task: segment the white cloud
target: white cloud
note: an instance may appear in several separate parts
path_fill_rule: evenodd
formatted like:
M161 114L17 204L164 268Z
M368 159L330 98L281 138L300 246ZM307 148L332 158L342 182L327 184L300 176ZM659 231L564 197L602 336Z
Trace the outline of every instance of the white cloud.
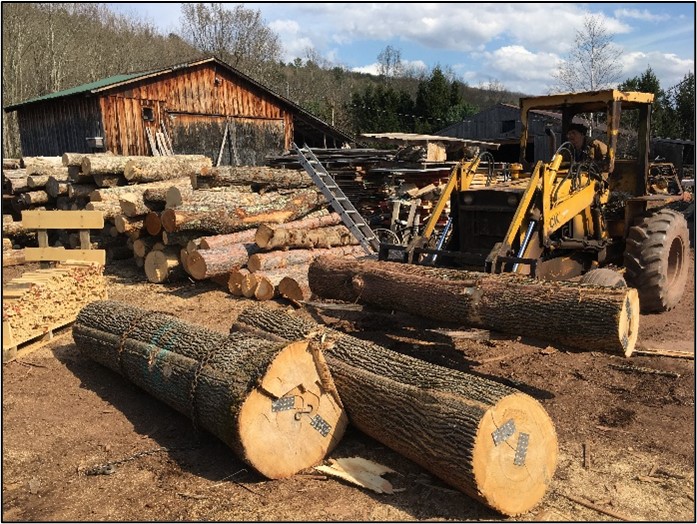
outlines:
M624 8L615 10L614 13L615 17L620 18L627 18L652 22L660 22L670 20L670 15L664 14L655 14L651 13L647 10L629 9Z
M402 63L405 69L409 69L413 71L427 71L428 67L426 63L420 60L408 61L410 60L402 60ZM379 75L379 63L373 63L363 66L350 68L354 72L366 73L374 75Z
M307 49L314 47L312 40L306 36L302 36L300 24L294 20L286 19L281 20L275 20L267 24L279 37L284 51L284 55L283 59L288 62L292 61L296 58L301 58L305 57Z
M630 52L624 54L621 58L623 69L623 78L626 79L639 76L645 72L649 66L660 81L662 89L667 89L680 82L688 72L694 72L694 60L690 59L683 59L674 54L670 53L652 52L648 53L638 52Z

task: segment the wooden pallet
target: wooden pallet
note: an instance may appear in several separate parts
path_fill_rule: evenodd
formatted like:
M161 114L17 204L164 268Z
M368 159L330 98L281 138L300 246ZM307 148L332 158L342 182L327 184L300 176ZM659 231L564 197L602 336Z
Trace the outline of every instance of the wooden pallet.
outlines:
M2 337L2 363L11 361L17 358L25 356L41 348L56 338L70 334L70 328L75 320L75 318L64 320L52 326L47 326L40 332L20 340L15 339L9 322L3 322Z

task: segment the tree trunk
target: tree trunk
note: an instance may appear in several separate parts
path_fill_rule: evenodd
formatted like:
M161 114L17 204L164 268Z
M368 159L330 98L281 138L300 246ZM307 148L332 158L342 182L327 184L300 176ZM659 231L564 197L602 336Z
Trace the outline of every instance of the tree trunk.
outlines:
M419 464L442 480L501 513L513 516L528 512L542 499L555 472L558 452L557 438L553 423L537 400L511 387L477 376L439 366L389 350L376 344L347 335L281 311L255 306L242 311L233 330L250 326L289 340L300 340L311 337L318 341L325 337L324 354L352 424L379 442Z
M170 247L166 247L162 250L153 250L148 253L145 258L145 265L144 265L146 276L149 282L154 283L172 282L183 278L185 275L179 259L179 249L174 249Z
M192 180L192 185L197 188L205 188L251 184L268 186L270 188L287 188L292 189L297 188L314 187L314 183L310 177L304 170L282 169L263 166L221 166L203 168Z
M385 308L404 311L436 320L461 323L466 326L493 330L514 335L528 336L584 350L598 350L631 355L638 335L639 312L637 291L630 288L611 288L579 285L575 283L542 281L509 274L492 274L452 270L389 262L343 260L338 258L323 257L310 264L309 281L312 291L319 296L353 302L359 301Z
M317 257L324 255L333 255L339 257L349 257L348 263L352 263L355 258L365 256L365 252L362 247L358 246L341 246L343 247L311 249L301 249L285 251L274 251L262 253L257 253L251 256L247 264L248 268L253 272L269 270L302 264L308 264Z
M337 444L345 431L347 420L334 389L329 389L327 365L316 352L310 351L306 342L278 343L244 334L227 336L199 326L185 323L169 315L147 311L111 301L98 301L83 308L73 328L73 337L78 348L88 357L122 375L147 392L191 419L197 427L209 431L228 445L239 458L268 478L285 478L319 463ZM310 405L310 412L301 411L301 407Z
M92 176L97 175L123 175L126 164L129 160L137 158L150 158L148 157L139 157L114 155L90 154L83 156L81 165L83 174Z
M31 166L49 166L58 167L62 166L62 157L58 156L53 157L41 156L35 157L22 157L20 160L20 168L27 168Z
M207 250L197 250L189 254L188 266L190 275L197 280L202 280L214 276L228 273L233 269L241 267L247 263L250 253L254 253L256 249L256 245L252 243L239 243L223 247L219 249Z
M227 234L259 226L263 223L278 223L291 221L303 216L324 203L324 198L315 191L310 189L297 192L293 195L285 195L275 194L259 195L259 204L241 207L230 213L206 206L183 207L176 209L166 209L161 216L164 229L168 231L193 230L207 231L214 234Z
M232 200L242 198L252 202L258 197L258 194L252 192L251 186L237 186L217 188L217 190L193 190L190 182L185 186L174 186L169 188L166 193L166 208L173 208L189 202L206 202L208 198Z
M191 176L203 168L211 166L212 162L208 157L201 155L173 155L175 156L155 157L140 157L136 158L132 157L126 164L123 171L125 177L131 183L152 182L162 180L168 180Z
M295 249L326 248L349 245L359 245L358 241L345 225L338 225L309 230L298 228L277 228L262 223L257 230L255 238L257 245L265 250L280 249Z

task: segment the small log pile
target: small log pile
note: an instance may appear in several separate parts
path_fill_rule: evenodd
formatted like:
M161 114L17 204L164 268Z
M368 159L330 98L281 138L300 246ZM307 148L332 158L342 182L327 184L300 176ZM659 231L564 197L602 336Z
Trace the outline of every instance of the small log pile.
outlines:
M638 339L639 301L637 289L582 285L566 281L542 281L511 274L491 274L370 260L348 261L339 258L321 257L314 260L309 269L309 284L312 292L321 297L353 302L358 301L393 310L400 310L431 319L540 339L583 350L605 351L630 356Z
M229 336L196 325L185 323L170 315L144 310L114 301L98 301L83 307L72 330L76 345L85 356L121 374L150 394L191 419L196 427L210 432L227 444L237 456L267 478L284 478L317 464L336 446L345 431L347 419L326 365L320 353L305 341L279 343L240 332Z
M20 277L13 279L3 286L3 347L8 345L15 346L45 333L50 330L73 321L81 309L87 304L95 300L102 300L107 298L106 282L103 275L103 266L91 263L74 261L59 264L54 268L26 272ZM5 328L10 330L12 336L6 335Z
M268 333L278 340L312 340L320 344L351 424L381 443L417 463L450 485L503 514L513 516L528 512L543 498L556 469L558 448L555 428L544 408L533 398L513 388L488 379L439 366L391 351L374 343L347 335L279 310L256 306L242 312L230 332Z

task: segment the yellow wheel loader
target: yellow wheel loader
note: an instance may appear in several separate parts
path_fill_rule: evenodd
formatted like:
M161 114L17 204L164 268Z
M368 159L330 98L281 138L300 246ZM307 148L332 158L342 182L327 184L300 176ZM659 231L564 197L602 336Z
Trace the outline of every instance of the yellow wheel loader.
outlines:
M421 235L407 246L381 244L379 258L422 264L446 265L496 273L513 272L543 279L561 280L579 277L582 283L614 286L627 284L638 289L642 312L658 312L672 309L682 297L688 274L689 233L684 215L669 208L670 203L691 199L691 193L683 191L676 171L671 164L652 164L648 158L653 94L604 90L600 91L524 98L520 100L522 131L520 142L520 161L493 172L494 160L490 152L484 152L455 166L445 189ZM561 136L566 137L571 126L581 118L592 118L605 133L607 153L603 158L575 160L579 156L568 141L557 147L552 138L553 153L549 162L527 163L528 126L532 111L552 111L561 114ZM633 122L637 129L636 138L621 137L621 121ZM438 236L434 233L448 206L447 223ZM628 144L620 147L621 140Z

